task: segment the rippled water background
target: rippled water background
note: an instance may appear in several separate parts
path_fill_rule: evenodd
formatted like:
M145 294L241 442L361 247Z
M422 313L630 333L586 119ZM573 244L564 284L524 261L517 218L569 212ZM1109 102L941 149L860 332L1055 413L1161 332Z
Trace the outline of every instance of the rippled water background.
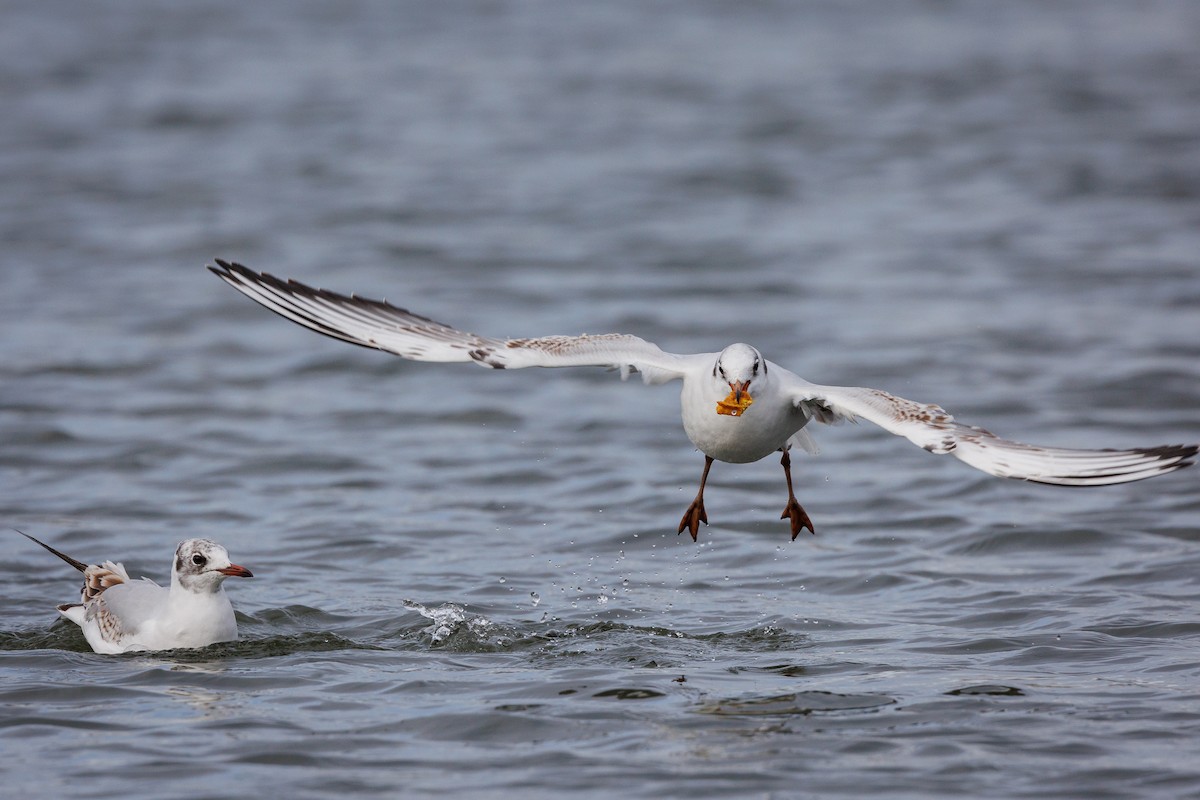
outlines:
M219 540L258 577L230 584L244 639L193 653L99 657L51 607L76 595L76 574L12 532L0 536L6 614L0 627L0 731L6 790L15 796L566 797L1176 797L1200 794L1200 552L1198 471L1089 492L998 481L865 425L816 430L824 454L797 458L798 492L819 533L788 543L778 462L715 467L699 545L673 532L703 466L677 424L677 387L643 387L597 371L487 372L468 365L417 365L318 337L253 306L202 269L213 256L396 303L495 336L627 330L677 351L708 351L744 339L813 381L885 387L1018 439L1067 446L1146 446L1200 439L1200 4L1030 3L376 3L6 4L0 29L0 271L0 519L84 559L120 558L134 572L165 580L174 543L200 534Z

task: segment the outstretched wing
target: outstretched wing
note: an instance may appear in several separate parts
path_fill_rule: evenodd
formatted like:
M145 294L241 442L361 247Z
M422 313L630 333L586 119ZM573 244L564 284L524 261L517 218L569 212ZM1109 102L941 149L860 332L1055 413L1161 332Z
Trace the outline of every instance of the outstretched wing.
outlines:
M1199 448L1195 445L1177 445L1121 450L1108 449L1096 450L1054 448L1030 445L998 437L982 428L961 424L938 405L917 403L876 389L808 384L797 379L797 383L789 388L795 405L810 417L826 423L863 418L907 439L933 453L942 454L951 453L971 466L995 476L1048 484L1075 486L1107 485L1135 481L1174 471L1192 464Z
M464 332L382 301L341 294L251 270L239 264L218 259L207 268L242 293L276 313L317 332L357 345L381 350L412 360L436 362L473 362L496 369L538 367L602 366L620 370L624 379L632 372L640 372L646 383L659 383L682 377L689 364L714 359L716 354L695 356L668 353L639 337L623 334L560 336L507 340L495 339Z

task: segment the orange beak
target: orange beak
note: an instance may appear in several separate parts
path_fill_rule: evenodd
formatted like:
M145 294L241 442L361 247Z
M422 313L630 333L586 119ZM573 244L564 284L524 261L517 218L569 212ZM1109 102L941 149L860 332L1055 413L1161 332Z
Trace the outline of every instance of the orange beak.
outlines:
M734 394L735 402L739 404L741 403L742 395L745 394L748 400L753 400L748 391L750 382L749 380L744 382L731 382L729 385Z
M231 564L230 566L217 570L219 572L228 576L247 578L253 577L253 573L244 567L236 564Z

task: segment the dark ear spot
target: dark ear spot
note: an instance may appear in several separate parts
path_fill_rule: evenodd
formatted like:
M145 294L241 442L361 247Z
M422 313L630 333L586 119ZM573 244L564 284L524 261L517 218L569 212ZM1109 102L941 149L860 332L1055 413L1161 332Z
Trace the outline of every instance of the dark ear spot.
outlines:
M175 571L178 572L182 570L183 565L183 561L181 556L177 555L175 562Z

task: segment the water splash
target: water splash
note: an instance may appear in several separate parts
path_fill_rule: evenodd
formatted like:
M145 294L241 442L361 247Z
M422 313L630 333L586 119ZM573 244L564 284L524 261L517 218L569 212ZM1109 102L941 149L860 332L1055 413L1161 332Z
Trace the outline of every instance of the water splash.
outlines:
M481 616L470 617L463 606L451 603L447 603L433 609L411 600L404 600L403 606L414 611L433 622L420 632L428 636L432 644L437 645L443 644L457 634L463 633L472 641L479 643L487 642L494 631L495 625L491 620Z

